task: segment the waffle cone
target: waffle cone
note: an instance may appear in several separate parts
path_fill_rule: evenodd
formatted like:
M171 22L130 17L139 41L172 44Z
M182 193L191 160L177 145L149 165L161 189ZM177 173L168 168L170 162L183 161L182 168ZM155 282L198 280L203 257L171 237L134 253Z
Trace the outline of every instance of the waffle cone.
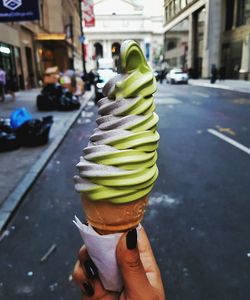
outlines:
M84 211L87 219L90 225L95 228L96 231L102 234L107 234L117 232L123 232L135 227L140 223L143 218L144 214L148 201L148 197L146 196L135 201L127 203L118 204L114 204L108 201L93 201L89 199L86 195L82 195L82 202Z

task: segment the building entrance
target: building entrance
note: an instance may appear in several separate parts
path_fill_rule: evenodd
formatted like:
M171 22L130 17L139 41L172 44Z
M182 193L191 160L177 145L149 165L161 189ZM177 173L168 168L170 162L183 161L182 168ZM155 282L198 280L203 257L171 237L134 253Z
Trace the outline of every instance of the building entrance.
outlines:
M25 47L26 60L27 64L28 77L27 80L27 88L29 89L34 87L35 86L34 77L33 69L32 54L32 49L29 47Z
M17 63L18 55L20 59L20 50L16 47L3 43L0 43L0 68L2 68L6 73L6 77L8 88L9 89L13 91L17 91L19 89L23 88L23 81L22 70L21 65L17 74L17 67L18 61Z

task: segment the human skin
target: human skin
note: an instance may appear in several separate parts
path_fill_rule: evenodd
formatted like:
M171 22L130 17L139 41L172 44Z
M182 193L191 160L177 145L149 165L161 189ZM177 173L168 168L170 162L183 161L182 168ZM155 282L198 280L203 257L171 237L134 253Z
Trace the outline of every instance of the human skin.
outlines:
M143 227L142 226L137 241L136 230L132 230L128 233L124 233L121 237L118 244L116 253L118 265L122 275L124 286L123 292L119 293L111 292L104 289L91 260L84 245L79 252L79 258L74 267L73 276L75 280L79 285L83 295L84 300L136 300L165 300L165 295L160 272L153 253L149 240ZM89 266L89 262L91 262L91 269L84 266Z

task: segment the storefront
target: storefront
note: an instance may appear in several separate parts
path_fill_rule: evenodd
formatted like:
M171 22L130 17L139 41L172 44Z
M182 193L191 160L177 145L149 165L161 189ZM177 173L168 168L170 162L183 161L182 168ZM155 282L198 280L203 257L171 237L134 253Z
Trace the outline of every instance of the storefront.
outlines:
M14 46L1 42L0 43L0 68L2 68L6 73L6 75L9 87L10 87L15 91L19 90L20 89L24 89L24 78L22 68L21 56L19 47Z
M72 46L65 41L65 34L59 34L61 33L53 34L49 34L41 33L36 36L36 44L37 60L38 76L40 81L43 76L45 70L49 67L58 66L59 70L62 71L69 69L74 69L74 54Z

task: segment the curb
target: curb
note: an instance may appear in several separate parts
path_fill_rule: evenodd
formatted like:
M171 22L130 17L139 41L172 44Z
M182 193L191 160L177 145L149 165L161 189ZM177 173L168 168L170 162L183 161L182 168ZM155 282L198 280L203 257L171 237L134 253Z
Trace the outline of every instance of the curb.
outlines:
M238 88L234 88L229 86L223 85L214 84L206 83L202 83L189 81L189 84L193 86L198 86L212 88L217 89L221 89L231 91L245 93L249 94L250 92L244 89Z
M225 85L212 84L208 83L202 83L190 82L190 85L196 86L200 86L212 88L223 89L229 90L233 90L234 89L230 87Z
M23 198L31 186L40 174L46 165L49 160L60 145L64 139L66 135L88 102L94 98L94 93L92 89L90 96L84 100L81 107L74 116L69 119L69 122L67 127L62 128L61 134L57 136L51 144L43 153L37 161L30 169L16 187L6 199L0 210L0 233L3 230L13 213L21 202Z

